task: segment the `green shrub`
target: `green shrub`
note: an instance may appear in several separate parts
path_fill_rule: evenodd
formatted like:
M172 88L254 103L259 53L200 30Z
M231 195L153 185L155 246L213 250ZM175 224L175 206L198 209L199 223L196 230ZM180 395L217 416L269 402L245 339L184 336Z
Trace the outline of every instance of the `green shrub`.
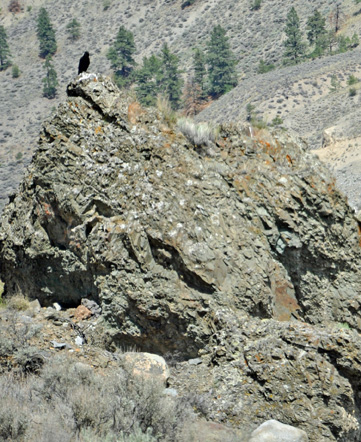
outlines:
M340 88L340 83L336 75L334 73L331 77L331 81L330 92L337 92Z
M269 72L275 69L275 65L271 63L268 63L268 64L262 59L261 58L257 71L257 73L261 74Z
M105 11L109 9L111 4L111 0L103 0L103 10Z
M359 80L358 79L358 78L351 74L348 78L347 83L347 84L351 86L352 85L357 84Z
M350 97L354 97L355 96L357 92L355 87L353 87L349 89L349 95Z
M254 0L252 5L250 9L253 11L255 10L259 10L261 8L262 0Z
M14 64L12 67L12 78L18 78L20 75L20 70L18 66Z
M337 326L341 329L351 329L350 325L347 323L337 323Z
M81 25L75 18L67 24L66 29L68 33L69 37L72 41L78 40L80 36L80 29Z
M275 116L277 117L273 118L271 125L274 126L278 126L284 123L283 122L283 121L281 117L279 116Z

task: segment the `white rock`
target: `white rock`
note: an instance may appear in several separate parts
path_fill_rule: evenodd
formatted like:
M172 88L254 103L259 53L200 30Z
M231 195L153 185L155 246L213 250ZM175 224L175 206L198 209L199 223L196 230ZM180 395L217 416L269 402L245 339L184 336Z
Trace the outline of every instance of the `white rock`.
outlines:
M275 420L269 420L260 425L257 429L252 432L249 442L308 442L308 436L304 431L289 425L284 424Z

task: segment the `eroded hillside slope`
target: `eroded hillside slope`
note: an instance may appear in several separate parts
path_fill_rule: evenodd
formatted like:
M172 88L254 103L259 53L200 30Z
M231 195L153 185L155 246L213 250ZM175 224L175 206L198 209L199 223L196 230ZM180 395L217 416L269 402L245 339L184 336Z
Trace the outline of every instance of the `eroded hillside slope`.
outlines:
M296 140L281 131L272 135L260 132L252 137L234 125L222 125L215 145L195 146L154 109L147 112L118 90L108 78L85 73L67 86L68 98L44 126L35 155L19 190L5 209L0 231L0 272L8 296L21 293L48 305L55 301L65 307L76 307L84 297L93 300L101 307L101 319L97 322L96 331L108 348L128 346L160 354L175 352L184 360L200 356L198 363L174 374L169 383L181 391L198 391L209 398L207 417L232 424L239 428L255 427L266 419L274 418L304 429L312 441L348 441L360 439L360 328L360 229L349 206L325 168Z

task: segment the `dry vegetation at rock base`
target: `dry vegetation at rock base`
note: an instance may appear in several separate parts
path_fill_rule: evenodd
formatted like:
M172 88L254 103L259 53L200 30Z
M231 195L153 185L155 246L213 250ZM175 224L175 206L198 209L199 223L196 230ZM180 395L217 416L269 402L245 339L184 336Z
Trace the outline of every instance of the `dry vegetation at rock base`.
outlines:
M42 328L50 328L50 324L41 324L39 317L33 322L31 310L17 310L26 307L26 302L23 298L22 304L14 304L0 310L0 441L90 441L146 442L167 441L187 441L192 439L189 428L195 416L191 403L184 399L164 394L164 383L157 379L133 375L131 364L95 370L91 365L93 360L88 358L88 363L80 362L66 350L55 354L56 350L47 348L42 340ZM78 349L78 353L86 353L86 349Z

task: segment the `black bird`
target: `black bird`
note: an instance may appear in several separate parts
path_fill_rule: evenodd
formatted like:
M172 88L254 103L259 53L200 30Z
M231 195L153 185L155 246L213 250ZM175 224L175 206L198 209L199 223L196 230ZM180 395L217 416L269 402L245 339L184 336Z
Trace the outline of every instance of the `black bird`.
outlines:
M86 72L88 68L90 63L89 52L86 51L82 57L80 58L79 63L78 71L78 75L83 72Z

